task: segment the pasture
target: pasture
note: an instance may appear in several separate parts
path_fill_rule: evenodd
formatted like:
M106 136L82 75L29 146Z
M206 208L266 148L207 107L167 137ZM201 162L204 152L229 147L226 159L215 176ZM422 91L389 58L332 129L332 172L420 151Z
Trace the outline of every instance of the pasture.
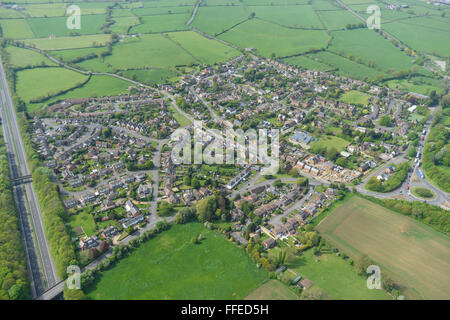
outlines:
M242 6L219 6L209 7L201 6L192 24L192 25L202 31L211 35L215 35L222 32L235 25L246 20L249 15Z
M185 49L201 62L207 64L212 64L216 62L223 62L228 60L241 54L240 52L233 48L214 40L211 40L203 37L195 32L190 31L186 32L177 32L168 34L168 37Z
M383 269L390 271L398 282L405 287L404 294L408 299L450 299L450 275L448 271L450 267L450 238L415 220L397 213L357 196L353 196L335 208L316 228L324 237L353 258L366 254L372 259Z
M18 95L27 103L32 99L47 96L51 96L60 91L69 89L80 83L85 81L88 77L88 76L63 68L55 67L48 68L40 68L28 69L17 72L16 89Z
M259 53L265 56L270 56L273 52L279 57L284 57L302 53L312 49L319 49L325 47L329 38L328 34L324 31L318 30L300 30L284 28L276 24L271 23L256 19L252 19L219 36L219 38L234 44L242 48L251 47L257 49Z
M284 59L283 61L286 63L292 64L304 69L324 71L333 70L334 68L324 63L320 62L313 58L303 55L299 56L296 56Z
M112 54L113 55L105 57L104 61L119 70L154 67L165 68L180 65L185 65L196 62L194 58L168 38L160 34L152 34L150 35L143 35L118 44L113 47ZM133 60L129 58L133 56Z
M36 36L33 33L26 20L22 19L8 19L2 20L0 22L4 38L20 39L32 38Z
M35 18L27 20L32 29L34 33L37 37L61 36L65 36L69 35L74 32L81 35L96 34L101 32L100 29L105 22L105 15L82 15L80 19L80 29L74 30L68 29L66 25L67 17L53 17Z
M36 39L29 39L25 40L25 43L31 44L42 50L56 50L73 49L86 48L105 45L107 43L111 40L111 34L97 34L95 35L74 36L68 37L42 38Z
M165 15L145 16L141 17L143 23L132 27L130 31L131 34L140 33L152 33L163 32L176 31L187 30L185 23L189 18L189 14L167 14Z
M44 65L51 66L55 66L56 64L43 55L37 52L28 49L12 46L7 46L6 51L8 55L8 58L13 67L19 68L22 67L33 66L31 67Z
M87 289L87 297L94 299L163 299L229 299L235 300L244 298L267 278L267 272L257 268L246 253L227 240L221 235L207 229L197 222L183 225L176 225L144 243L127 257L118 262L114 267L102 273L98 281L91 287ZM191 243L191 239L201 234L206 238L198 244Z

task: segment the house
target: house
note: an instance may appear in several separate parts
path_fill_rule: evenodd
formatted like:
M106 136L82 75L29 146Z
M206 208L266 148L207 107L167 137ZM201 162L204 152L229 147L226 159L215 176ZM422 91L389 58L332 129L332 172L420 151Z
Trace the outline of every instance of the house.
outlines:
M141 214L138 214L138 215L134 217L129 219L127 218L125 218L123 223L122 224L123 228L126 229L130 226L134 226L139 223L143 221L144 221L145 217Z
M145 183L146 184L143 184L139 185L137 192L139 198L142 199L146 198L152 194L152 190L151 186Z
M270 249L276 246L276 242L273 238L269 238L267 239L262 242L262 246L263 245L265 249Z
M310 148L309 145L313 140L314 142L314 138L306 133L301 131L298 131L294 133L289 139L290 142L296 144L300 144L303 148L308 149Z
M130 216L134 217L140 214L140 212L138 208L129 200L125 203L125 209L128 216Z

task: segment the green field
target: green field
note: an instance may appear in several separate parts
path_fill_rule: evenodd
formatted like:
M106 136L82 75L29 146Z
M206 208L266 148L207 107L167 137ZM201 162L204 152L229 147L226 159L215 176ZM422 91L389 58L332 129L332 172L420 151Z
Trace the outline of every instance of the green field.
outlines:
M34 45L38 48L44 50L61 50L66 49L87 48L92 47L98 45L104 45L111 40L111 35L107 34L100 34L96 35L90 35L71 37L39 38L41 39L28 39L24 42Z
M298 67L310 70L313 69L313 70L326 71L334 69L333 67L326 64L318 61L313 58L311 58L308 56L300 55L302 56L296 56L285 59L284 58L284 62L298 66Z
M212 64L216 62L223 62L233 58L241 54L240 52L231 47L225 45L217 41L208 39L203 37L195 32L190 31L186 32L177 32L168 34L168 37L185 49L200 61L206 64Z
M79 214L71 216L68 221L71 227L74 228L78 226L82 227L83 230L86 234L89 237L96 233L96 227L94 219L92 215L88 213L83 212L79 213Z
M276 24L256 19L253 19L239 25L231 30L219 36L219 38L243 48L251 47L257 49L259 53L265 56L270 56L273 52L279 57L289 56L302 53L312 49L319 49L325 47L329 38L328 34L324 31L318 30L301 30L285 28Z
M450 267L450 238L410 218L394 212L355 195L337 207L316 227L319 232L339 248L355 259L365 253L382 268L390 271L401 285L406 288L402 291L408 299L450 299L450 275L448 271Z
M213 35L218 34L247 19L249 15L242 6L226 6L206 7L202 6L199 9L196 17L193 22L193 26L197 28L206 33Z
M8 19L6 20L1 20L0 23L2 28L3 36L4 38L21 39L32 38L35 36L34 35L28 24L26 20L22 19Z
M102 273L101 277L92 287L87 289L87 297L94 299L211 299L243 299L267 278L267 272L257 268L246 253L227 240L221 235L207 229L197 222L184 225L175 225L170 229L143 244L129 256L121 260L113 268ZM199 244L192 244L190 239L201 234L206 238Z
M22 70L17 73L17 82L16 87L17 93L27 104L31 99L46 96L50 96L62 90L67 90L84 81L89 77L67 69L55 67L49 68L39 68Z
M327 149L333 147L339 152L345 149L345 148L349 143L349 142L341 138L334 136L325 135L321 135L319 139L311 144L312 147L326 147Z
M299 296L292 290L288 288L285 284L277 280L269 280L258 287L248 295L245 299L248 300L298 300Z
M104 58L105 62L108 63L119 70L127 69L146 68L153 67L165 68L178 65L184 65L195 62L194 58L168 38L160 34L153 34L149 35L142 35L138 38L133 38L127 41L118 44L113 47L112 55ZM133 56L133 60L129 58Z
M47 18L35 18L27 20L33 31L37 37L62 36L66 36L75 30L68 29L66 25L67 17L51 17ZM100 29L105 22L105 15L83 15L81 20L80 29L75 32L83 35L96 34L101 32Z
M341 100L348 103L358 105L366 106L369 102L369 100L370 96L366 94L359 91L353 90L349 90L351 91L347 91L341 96Z
M56 64L43 55L37 52L27 49L12 46L8 46L6 49L10 63L15 67L19 68L20 67L32 66L30 67L46 65L51 66L57 65Z
M415 188L411 188L411 192L417 197L425 199L430 199L435 197L436 196L435 193L431 190L426 188L416 187Z
M250 10L255 13L257 18L279 24L283 26L295 28L318 29L323 29L321 23L314 10L311 6L307 5L291 5L286 6L256 6Z
M46 104L49 104L58 100L63 100L73 98L91 97L111 95L117 95L128 92L127 91L128 86L129 87L133 85L131 83L111 76L105 75L94 75L86 84L79 88L70 91L62 95L60 95L45 102L45 104L34 104L29 107L33 109L38 108Z
M130 33L144 33L163 32L174 31L187 30L185 23L189 18L189 14L172 14L168 15L146 16L142 17L142 24L140 24L131 28Z
M366 278L358 275L350 264L342 258L330 253L323 253L316 258L311 250L304 252L293 262L288 264L288 267L293 270L298 274L314 283L313 287L316 286L324 290L332 299L343 300L355 299L362 300L368 300L391 299L387 293L381 290L371 290L367 288L366 282Z

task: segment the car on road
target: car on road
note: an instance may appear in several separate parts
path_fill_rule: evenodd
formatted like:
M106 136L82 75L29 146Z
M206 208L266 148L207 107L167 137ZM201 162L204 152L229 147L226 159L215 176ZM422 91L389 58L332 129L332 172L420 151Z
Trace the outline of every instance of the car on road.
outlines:
M407 190L409 190L409 185L406 185L405 188Z

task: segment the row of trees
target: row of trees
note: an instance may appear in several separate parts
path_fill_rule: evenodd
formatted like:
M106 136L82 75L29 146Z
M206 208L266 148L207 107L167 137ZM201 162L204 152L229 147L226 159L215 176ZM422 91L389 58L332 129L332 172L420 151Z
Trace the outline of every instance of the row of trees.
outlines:
M397 166L395 173L389 178L383 182L377 179L377 177L373 176L370 178L367 184L367 189L376 192L389 192L394 190L398 188L403 182L406 178L409 171L411 167L409 162L401 164Z
M19 228L19 222L13 196L8 163L3 138L0 132L0 300L8 300L29 299L29 284L27 280L27 274L24 250Z
M65 223L67 218L67 214L61 200L57 184L52 179L52 174L51 170L44 166L39 159L38 153L34 150L30 136L30 127L25 113L18 113L19 126L22 134L22 138L33 180L33 184L42 214L45 233L50 247L50 251L55 263L59 278L65 278L67 267L77 263L75 248L69 235L69 231Z
M395 199L381 199L360 194L358 195L362 197L402 214L410 216L444 234L450 235L450 216L446 210L439 207L416 201L410 201Z
M448 145L450 134L444 125L440 123L442 116L439 114L435 115L435 119L423 151L423 168L428 177L432 180L441 188L446 192L450 192L450 178L446 171L443 167L450 167L450 151Z

